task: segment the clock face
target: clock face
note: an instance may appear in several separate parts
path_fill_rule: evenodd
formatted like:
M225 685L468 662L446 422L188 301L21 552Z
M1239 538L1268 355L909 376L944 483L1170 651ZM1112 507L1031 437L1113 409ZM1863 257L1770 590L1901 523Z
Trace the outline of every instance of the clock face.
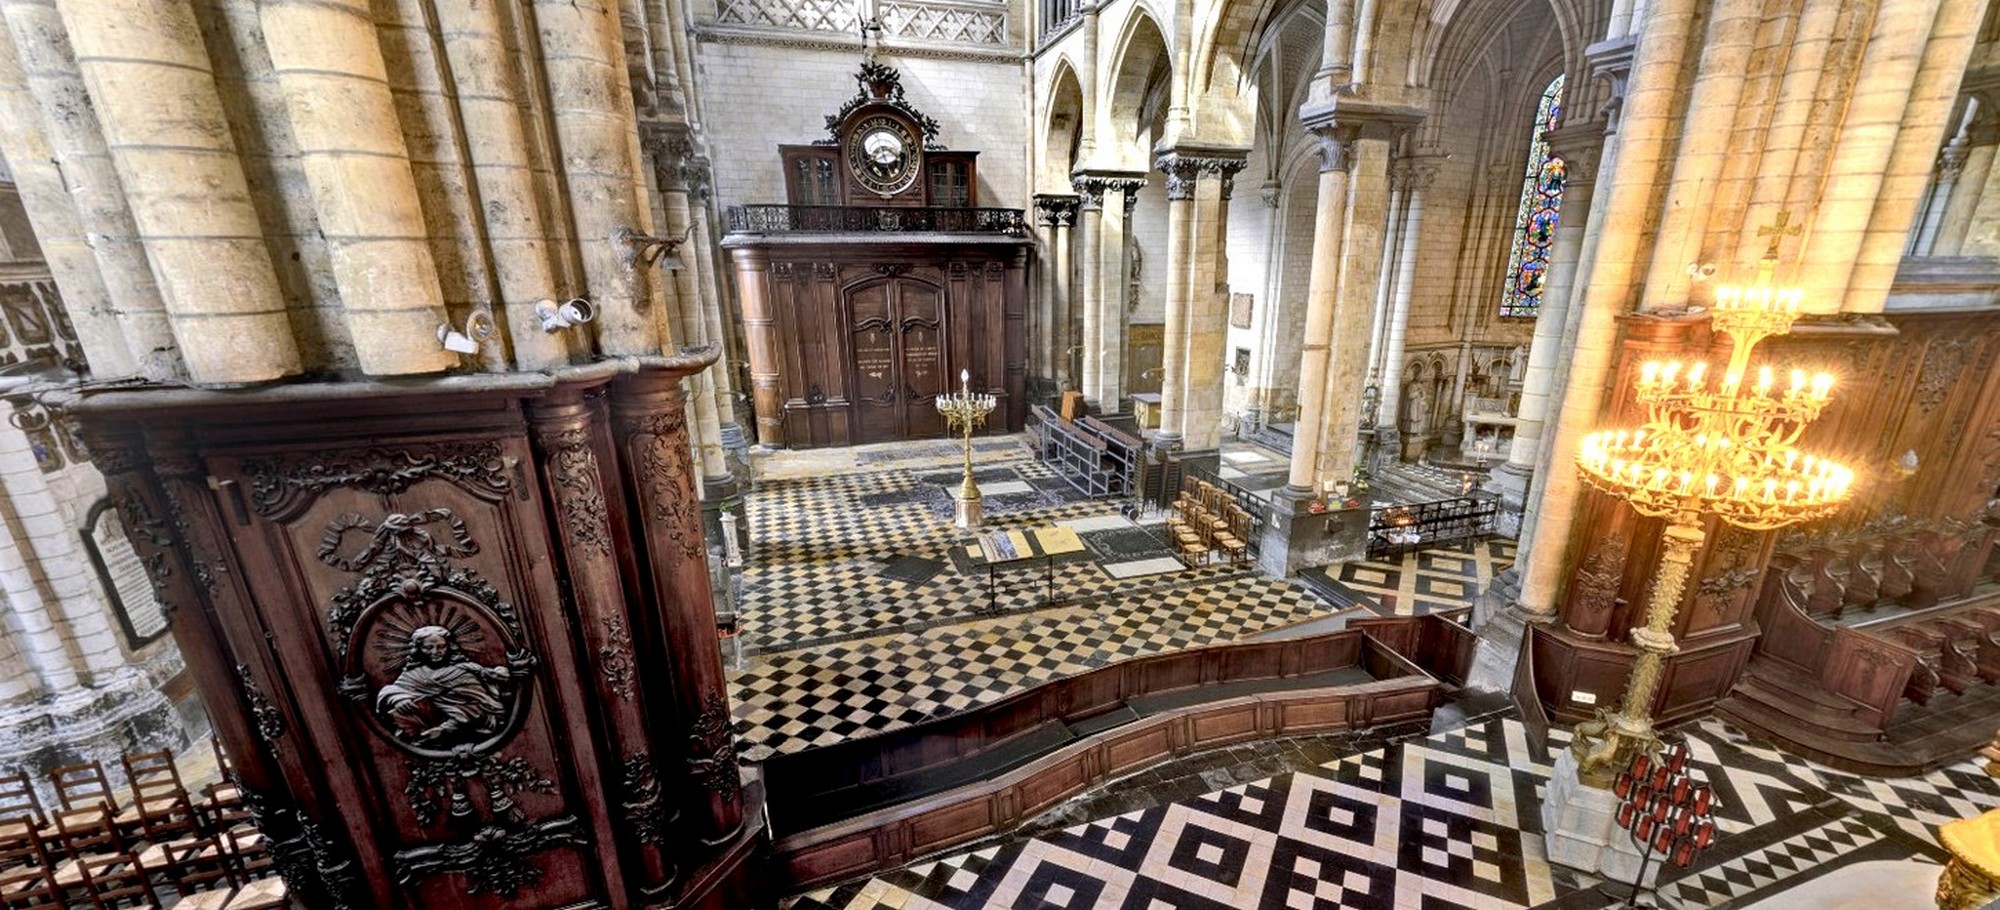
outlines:
M899 121L888 117L872 117L861 123L850 135L847 157L852 172L859 183L870 191L886 197L907 190L914 181L919 169L921 148L908 128Z

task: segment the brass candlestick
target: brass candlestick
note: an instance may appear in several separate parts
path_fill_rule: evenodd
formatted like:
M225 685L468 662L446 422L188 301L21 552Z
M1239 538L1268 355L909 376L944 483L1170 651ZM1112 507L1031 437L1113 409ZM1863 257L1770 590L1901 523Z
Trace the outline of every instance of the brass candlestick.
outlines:
M1634 396L1648 416L1640 428L1598 431L1584 438L1576 461L1584 482L1629 503L1639 514L1668 520L1644 627L1631 630L1631 640L1639 649L1619 711L1579 724L1572 746L1582 783L1605 788L1636 752L1658 751L1651 712L1666 656L1678 650L1671 628L1694 557L1704 540L1703 520L1709 516L1748 530L1769 530L1830 514L1849 498L1855 474L1844 466L1800 451L1794 443L1828 403L1833 376L1792 371L1788 390L1777 386L1770 366L1759 367L1753 383L1749 371L1750 350L1763 338L1790 332L1803 292L1771 287L1776 251L1774 242L1752 287L1718 287L1711 326L1732 339L1732 355L1718 385L1706 383L1707 364L1645 363Z
M958 392L939 395L935 400L937 410L946 419L948 428L962 431L964 450L963 476L955 511L956 525L967 530L979 528L983 520L982 497L974 478L972 464L972 436L975 429L983 425L988 415L996 406L996 397L986 393L973 393L969 387L969 370L961 370L961 388Z

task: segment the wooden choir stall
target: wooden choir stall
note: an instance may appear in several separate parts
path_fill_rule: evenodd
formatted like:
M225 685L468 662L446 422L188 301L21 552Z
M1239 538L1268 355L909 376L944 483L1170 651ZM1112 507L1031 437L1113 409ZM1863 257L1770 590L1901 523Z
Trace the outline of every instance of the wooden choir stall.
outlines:
M733 206L724 244L735 260L759 443L783 447L837 446L937 436L945 429L933 403L939 394L956 388L961 370L969 373L973 390L993 394L1000 403L989 423L995 430L1020 431L1027 412L1026 269L1031 243L1021 209L979 208L975 152L946 151L936 142L937 124L907 103L897 72L873 62L862 64L859 93L828 120L830 137L817 144L780 147L788 204Z

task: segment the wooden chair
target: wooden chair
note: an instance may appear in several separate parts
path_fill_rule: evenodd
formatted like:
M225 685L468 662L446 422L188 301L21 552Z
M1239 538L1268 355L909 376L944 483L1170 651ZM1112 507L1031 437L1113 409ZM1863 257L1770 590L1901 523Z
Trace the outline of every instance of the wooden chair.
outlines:
M121 761L127 774L128 786L132 796L132 807L136 809L141 824L164 817L177 815L192 816L193 810L190 795L183 783L170 751L161 750L152 752L123 755Z
M247 819L248 815L240 786L236 782L234 768L218 739L211 736L209 743L222 779L204 787L195 803L196 810L203 818L209 830L218 833L228 830L238 819Z
M59 767L49 773L63 810L71 810L101 805L108 809L112 823L128 835L136 835L138 831L138 813L131 807L121 805L100 762L92 761L88 763Z
M228 829L221 837L225 853L235 866L241 880L248 884L267 878L275 878L276 872L275 858L270 851L268 841L264 834L246 822L239 826Z
M58 811L52 818L57 834L54 843L59 849L52 852L53 872L56 882L63 887L76 887L84 882L87 868L93 864L102 865L107 862L129 860L124 839L111 820L110 809L101 805Z
M132 801L129 808L137 813L140 838L149 843L138 855L144 865L155 870L166 868L167 847L185 845L199 839L201 820L173 762L170 751L162 751L124 756L122 762L127 772Z
M31 777L24 771L9 775L0 775L0 838L6 837L17 829L30 830L44 836L49 834L48 817L33 786Z
M287 905L282 880L273 879L276 889L264 882L245 883L226 851L223 840L208 836L186 845L168 849L167 856L172 882L181 899L173 905L175 910L276 910Z
M0 874L0 910L52 910L69 906L62 888L54 880L47 865L17 867Z
M146 866L130 854L97 858L82 863L81 891L91 901L87 906L103 910L161 910Z
M17 833L0 837L0 897L8 897L15 891L34 891L36 880L46 879L49 887L56 888L60 897L60 889L53 880L50 859L44 842L37 828L30 824L25 817L17 817L18 825L12 826ZM12 906L1 902L0 906Z

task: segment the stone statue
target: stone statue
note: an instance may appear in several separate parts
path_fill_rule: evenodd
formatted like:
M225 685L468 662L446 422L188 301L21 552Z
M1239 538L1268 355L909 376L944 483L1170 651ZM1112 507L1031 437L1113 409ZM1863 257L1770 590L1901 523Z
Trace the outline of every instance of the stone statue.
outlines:
M1125 303L1129 312L1138 309L1141 290L1141 277L1143 270L1143 252L1136 242L1129 245L1129 267L1125 292L1126 298Z
M399 675L376 694L376 711L402 735L417 744L446 746L474 741L499 731L504 724L509 707L500 688L512 680L513 672L509 667L483 665L469 658L459 646L455 633L443 626L426 624L411 632Z
M1419 384L1410 387L1404 416L1408 433L1419 436L1425 435L1428 431L1430 411L1429 392L1425 385Z

